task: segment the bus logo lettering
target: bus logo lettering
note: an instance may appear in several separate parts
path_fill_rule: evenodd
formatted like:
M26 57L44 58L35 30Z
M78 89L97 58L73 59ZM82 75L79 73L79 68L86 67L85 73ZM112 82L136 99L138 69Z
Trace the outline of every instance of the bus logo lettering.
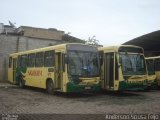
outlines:
M28 75L33 76L42 76L42 70L30 70L29 72L28 70Z

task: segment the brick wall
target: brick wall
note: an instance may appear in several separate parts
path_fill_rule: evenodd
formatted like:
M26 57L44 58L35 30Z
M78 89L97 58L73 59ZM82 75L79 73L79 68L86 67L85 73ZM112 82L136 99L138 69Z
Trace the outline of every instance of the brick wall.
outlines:
M61 31L54 29L55 30L51 29L37 28L25 26L21 26L19 29L19 31L23 31L23 36L35 38L49 39L53 40L51 39L62 40L62 36L64 35L64 31Z
M0 34L0 81L6 81L7 79L7 74L8 62L8 58L9 54L22 51L34 49L44 47L51 45L63 43L65 42L62 40L54 40L42 39L26 37L22 36L12 35L4 35Z

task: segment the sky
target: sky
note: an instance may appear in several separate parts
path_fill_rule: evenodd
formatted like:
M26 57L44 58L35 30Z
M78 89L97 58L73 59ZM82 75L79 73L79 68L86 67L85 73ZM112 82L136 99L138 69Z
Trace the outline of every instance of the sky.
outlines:
M23 26L28 26L44 28L55 28L59 30L65 31L65 33L70 33L70 35L74 36L81 39L87 40L89 37L96 36L95 38L100 41L98 42L105 46L114 45L118 45L140 36L160 29L160 0L0 0L0 23L9 24L8 21L9 20L14 23L16 23L16 27Z

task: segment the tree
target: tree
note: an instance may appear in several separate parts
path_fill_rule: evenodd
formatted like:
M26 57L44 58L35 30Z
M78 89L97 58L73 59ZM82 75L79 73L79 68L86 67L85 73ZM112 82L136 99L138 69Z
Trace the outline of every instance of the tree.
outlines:
M96 36L91 36L93 37L89 37L88 40L85 40L85 44L96 46L101 46L99 44L99 40L96 39Z

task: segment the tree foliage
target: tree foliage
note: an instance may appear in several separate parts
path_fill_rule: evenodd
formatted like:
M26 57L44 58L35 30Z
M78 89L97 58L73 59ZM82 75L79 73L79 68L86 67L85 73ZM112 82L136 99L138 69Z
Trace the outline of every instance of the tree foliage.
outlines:
M96 39L96 36L91 36L93 37L89 37L88 40L85 40L85 44L96 46L99 46L99 40Z

